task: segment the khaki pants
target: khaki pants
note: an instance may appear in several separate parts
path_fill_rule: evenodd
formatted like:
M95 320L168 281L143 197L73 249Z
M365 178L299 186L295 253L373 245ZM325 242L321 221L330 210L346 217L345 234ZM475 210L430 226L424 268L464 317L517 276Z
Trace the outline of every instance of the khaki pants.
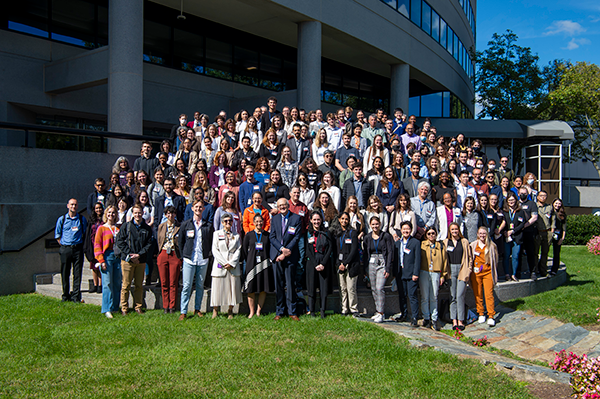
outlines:
M552 235L550 231L546 231L544 232L539 232L539 234L536 238L536 254L541 250L537 273L542 277L546 276L548 271L548 257L551 243L552 239Z
M133 263L121 260L122 277L121 300L121 308L124 312L128 310L129 293L132 281L135 280L134 295L134 302L136 311L142 309L144 291L142 286L144 277L146 264L144 263Z
M343 314L352 313L358 313L357 293L356 289L358 276L353 277L349 277L348 270L342 273L338 273L339 279L340 289L341 309Z

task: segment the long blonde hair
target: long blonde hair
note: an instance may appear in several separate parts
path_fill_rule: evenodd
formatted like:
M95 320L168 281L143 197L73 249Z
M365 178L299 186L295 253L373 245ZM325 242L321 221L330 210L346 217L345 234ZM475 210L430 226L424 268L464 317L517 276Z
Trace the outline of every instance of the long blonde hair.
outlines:
M482 230L486 232L485 249L485 260L487 264L491 264L491 261L490 256L492 243L490 239L490 236L488 230L485 226L481 226L478 228L478 232Z

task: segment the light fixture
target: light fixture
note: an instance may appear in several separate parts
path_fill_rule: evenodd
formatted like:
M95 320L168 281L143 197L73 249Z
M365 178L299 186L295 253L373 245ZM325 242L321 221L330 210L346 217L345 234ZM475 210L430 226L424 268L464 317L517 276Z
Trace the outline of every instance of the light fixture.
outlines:
M183 14L183 0L181 0L180 13L177 17L178 20L186 20L186 16L184 15Z
M246 68L248 69L246 70L255 70L258 68L255 66L251 66Z

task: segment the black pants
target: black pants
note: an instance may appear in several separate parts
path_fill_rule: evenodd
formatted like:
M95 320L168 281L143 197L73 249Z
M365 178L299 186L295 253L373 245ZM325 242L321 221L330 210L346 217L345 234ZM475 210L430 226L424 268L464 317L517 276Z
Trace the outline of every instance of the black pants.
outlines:
M326 309L328 293L329 282L329 278L332 278L332 276L328 275L325 271L319 272L315 270L314 273L315 278L312 284L306 284L313 289L311 291L309 288L307 293L309 299L308 303L311 314L316 312L315 300L316 296L316 289L318 285L320 296L320 309L323 313Z
M284 316L287 310L288 316L297 315L296 306L297 299L296 284L296 261L292 262L284 260L283 262L273 262L274 268L276 302L276 315L280 316Z
M59 252L61 260L61 274L63 290L62 299L66 301L69 300L76 302L81 302L81 293L80 288L81 284L82 272L84 257L82 244L74 246L61 246ZM70 281L71 267L73 271L73 291L70 293Z
M523 243L521 249L521 251L525 250L527 259L528 269L530 273L538 273L538 255L536 251L536 232L529 232L525 231L523 234Z
M553 258L551 271L554 275L555 274L557 273L560 265L560 256L561 246L563 245L558 245L558 241L552 241L553 247Z
M403 315L408 319L408 311L407 294L410 305L412 315L410 318L416 320L418 317L419 303L417 294L417 290L419 283L418 281L414 281L411 279L402 279L396 276L396 284L398 289L400 310Z

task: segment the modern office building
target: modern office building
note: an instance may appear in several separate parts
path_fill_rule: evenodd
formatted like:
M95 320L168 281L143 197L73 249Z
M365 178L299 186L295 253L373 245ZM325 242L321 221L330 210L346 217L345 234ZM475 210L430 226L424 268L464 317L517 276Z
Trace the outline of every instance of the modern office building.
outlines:
M399 107L420 117L472 118L474 91L472 82L474 67L469 54L474 49L476 2L467 0L211 0L23 0L3 3L0 22L0 55L3 67L3 80L0 95L0 121L21 122L88 128L136 134L165 133L181 112L190 114L198 109L214 117L221 109L231 113L265 103L267 96L276 95L282 104L298 106L305 109L334 109L346 104L367 111ZM23 137L9 133L0 135L0 145L21 145ZM30 136L29 144L41 147L55 144L46 135ZM94 143L80 144L82 149L92 149Z

